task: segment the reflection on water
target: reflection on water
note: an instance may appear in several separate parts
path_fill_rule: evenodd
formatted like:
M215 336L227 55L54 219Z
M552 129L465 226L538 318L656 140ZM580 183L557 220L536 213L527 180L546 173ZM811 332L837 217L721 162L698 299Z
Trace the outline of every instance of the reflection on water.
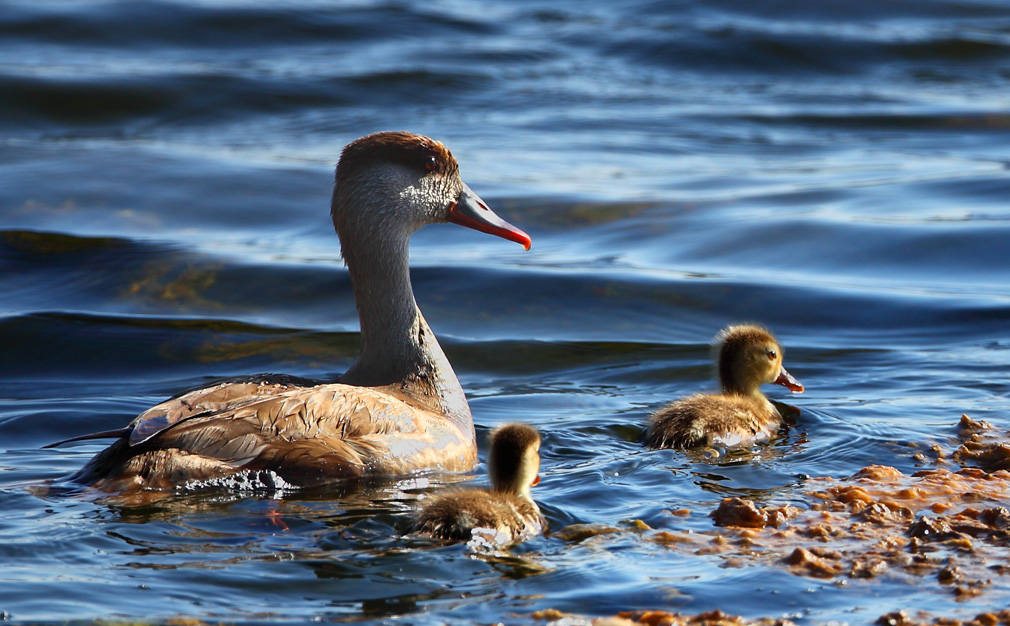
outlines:
M601 616L642 608L855 623L910 606L941 616L969 617L1010 597L1004 573L993 570L980 595L957 598L930 575L814 578L778 563L712 552L713 512L727 496L809 510L811 484L882 463L909 475L936 464L934 449L960 446L956 425L963 412L1007 431L1010 187L1005 131L1010 12L996 2L776 3L642 2L576 8L553 0L288 6L213 2L12 2L0 15L0 505L19 514L0 518L0 613L25 622L83 619L241 621L524 622L544 608ZM417 233L410 250L416 296L469 395L481 445L490 429L507 421L529 421L543 434L543 482L533 490L554 534L490 555L409 536L411 520L423 497L483 477L420 475L411 480L308 491L208 489L132 504L60 483L101 447L95 441L42 450L43 445L79 434L122 427L143 408L217 377L272 371L330 380L351 364L358 347L356 312L328 215L333 166L344 143L378 129L409 129L443 139L460 161L463 178L506 219L532 234L531 252L446 224ZM770 388L770 398L798 408L774 442L724 455L643 449L638 438L650 412L675 397L712 389L710 341L720 327L748 320L769 325L789 349L790 371L808 386L801 398Z

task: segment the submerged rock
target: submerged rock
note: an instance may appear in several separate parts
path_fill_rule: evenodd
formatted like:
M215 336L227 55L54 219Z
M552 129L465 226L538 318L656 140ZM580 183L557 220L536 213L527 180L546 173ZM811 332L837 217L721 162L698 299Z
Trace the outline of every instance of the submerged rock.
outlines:
M774 507L758 508L753 501L739 498L725 498L717 509L710 514L716 525L749 528L779 527L790 517L796 514L798 510L792 507Z

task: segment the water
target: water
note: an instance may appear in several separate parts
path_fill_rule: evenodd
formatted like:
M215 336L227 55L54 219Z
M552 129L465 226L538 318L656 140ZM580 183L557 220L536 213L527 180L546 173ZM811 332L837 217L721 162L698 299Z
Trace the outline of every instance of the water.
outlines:
M793 618L801 623L864 623L898 607L963 618L1008 602L1010 588L1002 575L980 596L960 603L929 579L915 585L890 577L848 584L805 578L766 562L726 568L717 557L675 553L620 525L637 518L657 529L712 531L707 513L727 494L778 502L795 500L806 476L844 477L873 462L911 472L921 467L907 443L949 442L962 412L1007 430L1010 350L1010 156L1005 135L1010 124L1010 7L1001 1L753 2L634 2L577 7L558 1L292 3L226 2L7 2L0 14L0 442L0 611L16 622L195 619L247 623L349 620L372 623L529 623L531 612L548 607L595 617L638 608ZM543 481L534 491L553 529L584 522L626 529L580 542L551 536L493 558L403 537L419 498L461 478L431 476L354 491L196 493L141 508L30 489L81 468L101 443L40 449L61 438L122 426L141 410L184 388L221 376L270 371L325 378L343 372L357 351L356 314L328 215L333 165L347 141L380 129L407 129L442 139L460 160L464 179L508 220L532 234L532 250L453 226L428 227L414 237L411 253L416 296L467 391L479 436L506 420L528 420L543 432ZM752 319L770 326L786 348L786 366L807 386L805 395L769 394L802 410L786 436L748 456L720 462L674 451L644 452L636 439L649 412L674 397L711 388L708 342L722 326Z

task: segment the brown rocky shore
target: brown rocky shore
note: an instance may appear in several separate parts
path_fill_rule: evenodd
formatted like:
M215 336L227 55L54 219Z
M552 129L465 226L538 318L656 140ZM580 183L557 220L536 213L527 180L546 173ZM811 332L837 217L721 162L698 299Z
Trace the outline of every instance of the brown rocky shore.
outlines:
M740 498L726 498L709 512L714 528L703 532L656 530L636 519L622 523L621 527L570 527L557 534L567 541L581 541L598 534L629 531L678 553L713 556L731 568L759 565L783 568L797 576L836 581L896 578L966 602L986 594L995 579L1010 575L1010 508L1010 445L1006 434L997 432L988 424L962 415L957 440L949 446L933 444L912 454L925 467L909 476L890 466L871 465L846 478L812 477L786 503L762 502ZM559 625L583 623L599 626L645 624L649 626L787 624L791 622L779 618L747 619L717 610L691 615L655 610L638 610L617 615L592 618L545 611L532 616ZM971 618L945 618L909 608L879 616L876 623L888 626L936 625L940 626L1010 624L1010 609L981 610ZM979 607L1006 605L1005 597ZM687 516L690 510L670 510L672 516Z

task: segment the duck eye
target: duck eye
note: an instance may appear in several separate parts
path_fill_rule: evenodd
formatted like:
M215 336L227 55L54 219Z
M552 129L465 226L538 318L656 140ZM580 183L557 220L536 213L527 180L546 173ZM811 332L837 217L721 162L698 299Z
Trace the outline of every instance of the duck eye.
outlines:
M768 350L767 353L769 360L775 360L777 357L777 352L774 350Z
M424 165L425 169L430 172L435 170L437 165L437 160L434 155L430 155L425 158Z

